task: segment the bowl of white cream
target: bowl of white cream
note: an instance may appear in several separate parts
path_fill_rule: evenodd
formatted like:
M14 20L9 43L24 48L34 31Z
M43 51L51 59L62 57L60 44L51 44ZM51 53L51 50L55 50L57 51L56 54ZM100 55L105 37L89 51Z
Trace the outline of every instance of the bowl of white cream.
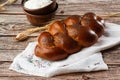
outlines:
M45 15L50 13L54 11L56 7L56 0L22 0L22 6L25 11L31 14L36 15Z

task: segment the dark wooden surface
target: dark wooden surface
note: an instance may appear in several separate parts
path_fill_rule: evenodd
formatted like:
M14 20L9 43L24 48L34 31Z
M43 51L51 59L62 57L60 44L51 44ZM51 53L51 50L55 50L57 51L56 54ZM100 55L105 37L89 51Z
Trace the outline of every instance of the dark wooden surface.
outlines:
M120 80L120 45L118 45L114 47L104 51L102 51L104 59L104 61L108 64L109 68L109 70L108 71L104 71L85 73L74 73L62 75L50 78L39 77L28 75L22 74L12 71L11 72L8 68L17 54L24 50L28 43L32 41L38 36L39 32L37 33L32 34L28 40L22 42L18 42L14 40L14 38L18 33L30 28L32 28L35 26L31 26L27 20L24 14L20 5L20 1L22 0L19 0L18 2L12 5L6 5L6 11L1 11L0 14L0 80ZM114 13L119 13L120 11L120 0L57 0L58 4L59 4L59 8L54 19L64 18L70 15L75 15L73 14L81 15L87 12L94 12L99 15ZM107 17L104 19L108 22L112 22L118 24L120 24L120 17Z

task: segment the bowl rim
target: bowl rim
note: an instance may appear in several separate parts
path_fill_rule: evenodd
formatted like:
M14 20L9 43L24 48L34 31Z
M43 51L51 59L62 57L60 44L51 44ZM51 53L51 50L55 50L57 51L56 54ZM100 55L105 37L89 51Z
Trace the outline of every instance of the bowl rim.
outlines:
M31 14L28 12L24 10L25 14L36 17L41 17L48 16L56 12L58 8L58 4L56 2L56 7L54 11L50 13L43 15L39 15Z
M21 4L23 8L24 9L30 11L37 11L37 10L46 8L52 4L57 2L55 1L57 0L51 0L54 1L50 4L44 7L36 9L29 9L25 7L24 8L24 3L29 0L22 0L21 3Z

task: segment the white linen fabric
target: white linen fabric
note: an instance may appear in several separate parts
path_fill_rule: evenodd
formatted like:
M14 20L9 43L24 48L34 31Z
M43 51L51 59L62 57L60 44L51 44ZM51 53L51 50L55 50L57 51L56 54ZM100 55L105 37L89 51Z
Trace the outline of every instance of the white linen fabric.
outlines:
M49 61L35 56L34 53L34 49L37 43L38 42L33 42L29 43L26 49L16 57L15 58L13 62L10 66L9 69L22 73L33 75L37 76L50 77L57 75L69 73L76 72L86 72L95 71L104 70L108 70L108 66L106 64L103 60L102 55L100 51L107 49L119 44L120 42L120 25L115 24L111 23L106 23L105 32L103 36L99 38L98 42L95 44L89 47L82 49L81 51L74 54L70 55L67 59L59 61Z

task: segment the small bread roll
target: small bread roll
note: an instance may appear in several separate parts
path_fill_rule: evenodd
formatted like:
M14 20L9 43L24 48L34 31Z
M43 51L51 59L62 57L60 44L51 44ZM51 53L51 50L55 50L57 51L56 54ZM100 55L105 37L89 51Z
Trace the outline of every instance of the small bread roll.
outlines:
M86 26L93 30L98 36L99 38L104 32L104 20L101 18L97 16L93 13L86 13L86 15L85 13L81 19L81 24L82 26Z
M45 59L54 61L64 59L68 57L68 53L67 53L62 49L57 46L55 46L54 41L54 39L52 35L48 32L43 32L39 35L41 36L38 38L38 45L36 45L34 52L36 56L40 57Z

